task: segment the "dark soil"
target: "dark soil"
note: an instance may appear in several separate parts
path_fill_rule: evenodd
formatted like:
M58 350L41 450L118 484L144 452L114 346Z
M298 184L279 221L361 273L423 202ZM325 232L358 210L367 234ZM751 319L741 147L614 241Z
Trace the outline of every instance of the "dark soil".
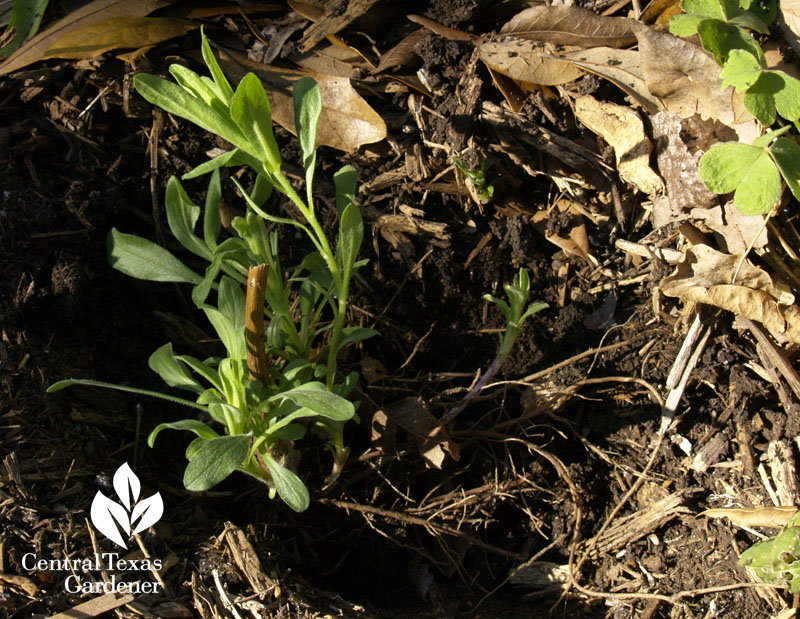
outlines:
M367 98L390 123L389 134L404 150L466 134L472 159L495 156L493 201L480 209L465 193L430 191L429 181L451 163L442 152L423 147L431 175L422 181L406 180L358 197L362 205L393 215L402 204L424 210L424 220L447 224L448 238L408 234L394 247L374 224L368 225L362 254L370 262L356 283L351 320L379 330L382 335L350 351L345 370L382 367L375 380L362 380L361 422L347 431L352 456L337 484L321 492L330 459L317 443L303 452L303 472L313 496L309 511L297 515L251 480L237 474L205 494L183 490L185 435L165 432L152 450L145 439L155 424L185 415L174 405L113 391L77 388L46 396L45 388L63 377L81 377L159 390L166 389L147 367L148 355L169 340L180 351L202 357L216 352L210 329L193 307L188 287L134 281L109 267L104 240L111 227L162 241L166 180L203 162L216 140L186 123L165 121L158 140L158 168L151 171L148 144L153 112L135 93L122 105L132 68L110 57L87 63L50 61L0 82L0 197L0 376L4 470L0 476L0 572L27 576L38 587L33 594L0 577L0 615L23 618L66 611L86 599L63 589L68 572L25 570L22 556L85 558L107 543L89 536L90 502L124 461L132 464L147 496L158 490L165 499L164 517L141 538L150 555L170 562L163 575L169 591L138 600L151 616L207 616L197 591L240 598L255 594L223 538L227 526L242 529L276 588L260 600L262 616L291 617L567 617L767 617L781 604L753 588L724 588L751 580L735 559L755 539L724 521L695 518L701 510L746 498L749 506L770 504L754 468L769 441L792 440L800 429L798 411L785 409L770 386L745 366L758 358L754 342L732 328L730 315L708 316L715 329L678 410L678 423L661 446L644 482L615 518L624 518L675 492L682 508L645 534L585 562L576 576L587 591L531 586L509 573L534 555L555 567L576 559L638 478L656 445L662 410L642 381L666 394L664 384L686 334L675 302L663 300L662 316L653 312L652 290L671 267L655 263L648 272L613 245L617 237L636 241L651 232L647 223L625 233L614 221L588 230L597 267L546 242L529 221L532 213L549 206L556 189L546 176L530 177L491 147L497 136L475 116L454 119L459 81L471 71L482 81L481 100L503 101L485 69L472 61L472 45L431 35L416 47L431 87L429 135L421 134L408 113L407 94ZM371 415L409 396L422 396L436 417L446 414L494 358L502 316L481 297L501 292L521 266L531 274L532 298L550 306L527 322L500 376L512 383L488 390L447 428L460 449L459 461L447 456L440 471L426 463L411 435L399 432L395 452L378 452L370 441ZM451 27L483 34L507 18L489 3L467 0L418 2L410 10ZM380 157L321 149L317 175L323 204L333 203L332 174L345 160L357 167L361 185L404 162L383 146ZM199 49L196 32L149 53L144 69L162 72L170 57ZM598 142L570 121L556 127L530 96L523 114L595 150ZM693 444L692 456L714 437L723 445L712 467L698 473L679 441ZM406 20L376 36L376 47L385 52L406 30ZM597 348L617 346L573 361L525 384L520 379ZM294 264L305 249L283 234L284 264ZM620 594L675 594L718 587L723 589L664 600ZM299 159L290 135L277 132L290 165ZM571 229L571 221L554 215L547 226L554 234ZM253 38L237 15L225 27L239 30L244 45ZM201 204L205 185L192 180L186 190ZM641 197L622 193L630 213L637 211ZM548 104L562 120L570 109L556 100ZM569 265L566 297L557 273ZM633 286L618 283L644 273L648 276ZM589 78L579 88L608 88ZM81 113L108 86L100 102Z

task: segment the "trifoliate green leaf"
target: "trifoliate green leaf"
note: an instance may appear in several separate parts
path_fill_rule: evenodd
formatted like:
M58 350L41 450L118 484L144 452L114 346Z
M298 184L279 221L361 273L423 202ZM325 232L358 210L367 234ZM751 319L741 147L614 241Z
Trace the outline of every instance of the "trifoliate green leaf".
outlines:
M720 194L730 193L737 188L755 161L764 153L764 149L736 142L715 143L700 159L698 169L698 176L712 192Z
M722 88L726 88L730 85L734 86L740 92L746 90L755 84L762 72L762 68L756 57L744 50L740 49L735 49L730 52L727 62L719 75L723 78Z

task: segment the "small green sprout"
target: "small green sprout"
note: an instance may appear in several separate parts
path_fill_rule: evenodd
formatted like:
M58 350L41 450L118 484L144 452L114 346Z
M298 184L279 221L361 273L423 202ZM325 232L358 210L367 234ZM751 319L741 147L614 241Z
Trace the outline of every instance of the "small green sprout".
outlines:
M452 421L501 369L510 353L523 325L527 318L547 308L549 304L541 302L528 303L530 292L530 280L526 269L520 269L519 273L515 276L512 284L504 286L508 302L488 294L484 295L483 299L493 303L499 308L506 321L506 328L500 336L500 342L497 355L485 373L465 396L458 405L449 411L440 422L442 426Z
M760 580L769 584L788 587L792 593L796 595L800 594L800 510L775 537L756 543L741 554L739 561L741 565L752 568Z
M481 204L488 204L492 199L494 192L494 186L488 181L488 171L494 165L495 161L490 158L482 159L478 168L472 170L468 170L462 159L456 156L454 158L455 164L473 186Z
M227 140L234 148L183 176L188 179L211 173L204 210L194 204L175 176L168 181L165 204L170 231L184 248L210 263L203 274L193 271L170 252L149 240L112 230L108 237L109 260L114 268L139 279L192 283L192 301L203 311L224 346L226 357L202 359L176 354L169 342L152 354L148 364L169 386L194 393L194 401L140 389L88 380L64 380L49 387L49 393L77 384L112 388L161 398L204 411L204 420L192 418L158 425L148 437L150 447L163 429L187 430L197 435L188 448L184 484L188 490L205 491L238 470L270 484L270 497L277 495L294 510L303 511L309 506L309 491L294 470L295 442L303 438L310 423L326 434L334 458L331 479L337 478L349 453L343 441L344 424L355 417L356 406L346 398L357 386L358 373L341 376L336 365L343 347L376 334L370 329L345 325L350 283L355 271L366 262L357 259L364 233L361 213L354 203L356 171L347 165L334 175L339 223L335 251L315 213L312 190L317 126L322 108L321 92L313 78L302 78L294 86L295 123L306 173L306 199L301 198L283 173L280 153L273 132L270 105L262 84L253 73L245 76L234 91L219 66L203 33L201 52L212 77L201 76L177 64L169 68L177 83L141 73L134 78L135 87L146 100ZM258 174L252 193L233 180L247 207L247 214L232 221L238 236L220 240L221 167L249 165ZM296 226L316 248L286 273L279 260L277 233L268 233L265 222ZM273 189L286 195L302 216L303 222L273 214L265 207ZM202 237L195 232L202 211Z

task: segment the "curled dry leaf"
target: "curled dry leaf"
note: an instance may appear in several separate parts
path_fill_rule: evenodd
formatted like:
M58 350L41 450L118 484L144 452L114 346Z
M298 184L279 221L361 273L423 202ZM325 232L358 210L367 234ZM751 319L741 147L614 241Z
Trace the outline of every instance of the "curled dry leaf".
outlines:
M607 79L631 97L650 113L655 113L662 109L660 101L649 92L644 80L638 52L633 50L625 50L606 47L599 47L590 49L575 51L557 55L558 59L567 61L586 71Z
M715 306L761 323L779 340L800 343L800 310L794 303L794 295L784 286L776 284L764 270L754 266L747 259L743 262L735 280L734 276L743 255L730 255L717 251L706 245L697 245L686 250L682 261L678 263L675 272L661 282L660 289L665 295Z
M386 123L353 88L349 79L274 67L251 61L240 54L227 50L221 53L220 66L233 82L239 82L247 72L253 72L259 77L268 94L272 109L273 120L295 135L292 90L295 82L305 76L311 76L318 82L321 91L323 107L317 135L317 145L326 145L349 153L363 145L383 140L386 136Z
M394 46L382 55L378 65L374 72L380 73L390 68L404 66L411 66L419 64L420 58L416 51L416 46L421 40L430 35L430 32L424 28L419 28L407 35Z
M493 70L514 80L521 88L529 90L538 85L558 85L568 83L583 75L583 71L572 63L563 61L551 56L543 43L521 39L508 39L504 41L494 41L481 44L479 48L479 54L482 61Z
M797 507L789 506L779 506L777 507L745 508L732 509L716 508L703 511L697 516L704 516L708 518L728 518L733 524L743 527L756 527L781 528L789 522L797 511Z
M72 31L107 19L130 17L140 17L145 16L157 9L171 4L173 0L95 0L60 19L45 30L27 41L11 56L0 65L0 75L5 75L41 60L53 45L57 41Z
M721 69L710 55L694 44L665 32L659 32L641 25L637 30L641 66L646 85L651 94L660 99L663 107L685 119L699 113L704 118L715 118L732 127L734 119L731 104L732 87L722 90Z
M778 22L785 38L797 54L800 54L800 0L782 0L778 5Z
M395 434L398 426L407 432L409 440L417 444L420 453L427 462L435 468L440 469L448 453L457 462L459 458L458 447L449 437L445 429L439 426L439 422L431 413L426 402L421 397L408 397L394 403L375 413L372 424L372 444L384 450L394 450L396 439Z
M763 247L768 244L768 236L763 217L759 215L746 215L733 205L733 201L729 201L723 206L715 206L711 208L695 208L691 210L691 217L700 220L713 231L722 236L728 253L735 254L740 254L746 251L751 246L756 249Z
M548 222L551 214L547 211L537 211L531 218L531 223L535 230L544 236L546 240L552 243L568 254L577 256L584 259L593 266L598 266L598 261L591 253L584 219L581 214L582 208L571 200L563 198L556 202L553 209L562 214L570 216L567 235L548 229Z
M575 100L574 107L577 118L592 131L600 136L614 149L618 170L621 178L649 196L653 196L663 193L663 181L649 166L649 158L652 148L652 144L645 134L643 123L638 114L629 108L610 103L600 102L587 94Z
M636 40L634 29L636 25L635 20L619 17L604 17L588 9L572 6L550 6L541 5L528 8L518 14L500 29L502 34L512 34L520 38L548 42L558 45L573 45L587 48L600 46L623 47L634 44Z
M151 46L171 38L181 36L198 27L199 23L175 18L153 17L122 17L103 20L74 29L57 39L42 57L42 59L56 58L77 59L92 58L108 51L118 49L139 48Z

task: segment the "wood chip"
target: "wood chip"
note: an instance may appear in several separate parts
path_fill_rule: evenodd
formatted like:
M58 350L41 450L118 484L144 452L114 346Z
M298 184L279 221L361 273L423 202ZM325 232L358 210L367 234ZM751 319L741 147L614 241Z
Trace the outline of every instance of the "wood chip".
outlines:
M133 594L120 594L111 592L93 599L74 607L68 611L51 616L50 619L74 619L77 617L85 618L96 617L134 601L135 597Z

